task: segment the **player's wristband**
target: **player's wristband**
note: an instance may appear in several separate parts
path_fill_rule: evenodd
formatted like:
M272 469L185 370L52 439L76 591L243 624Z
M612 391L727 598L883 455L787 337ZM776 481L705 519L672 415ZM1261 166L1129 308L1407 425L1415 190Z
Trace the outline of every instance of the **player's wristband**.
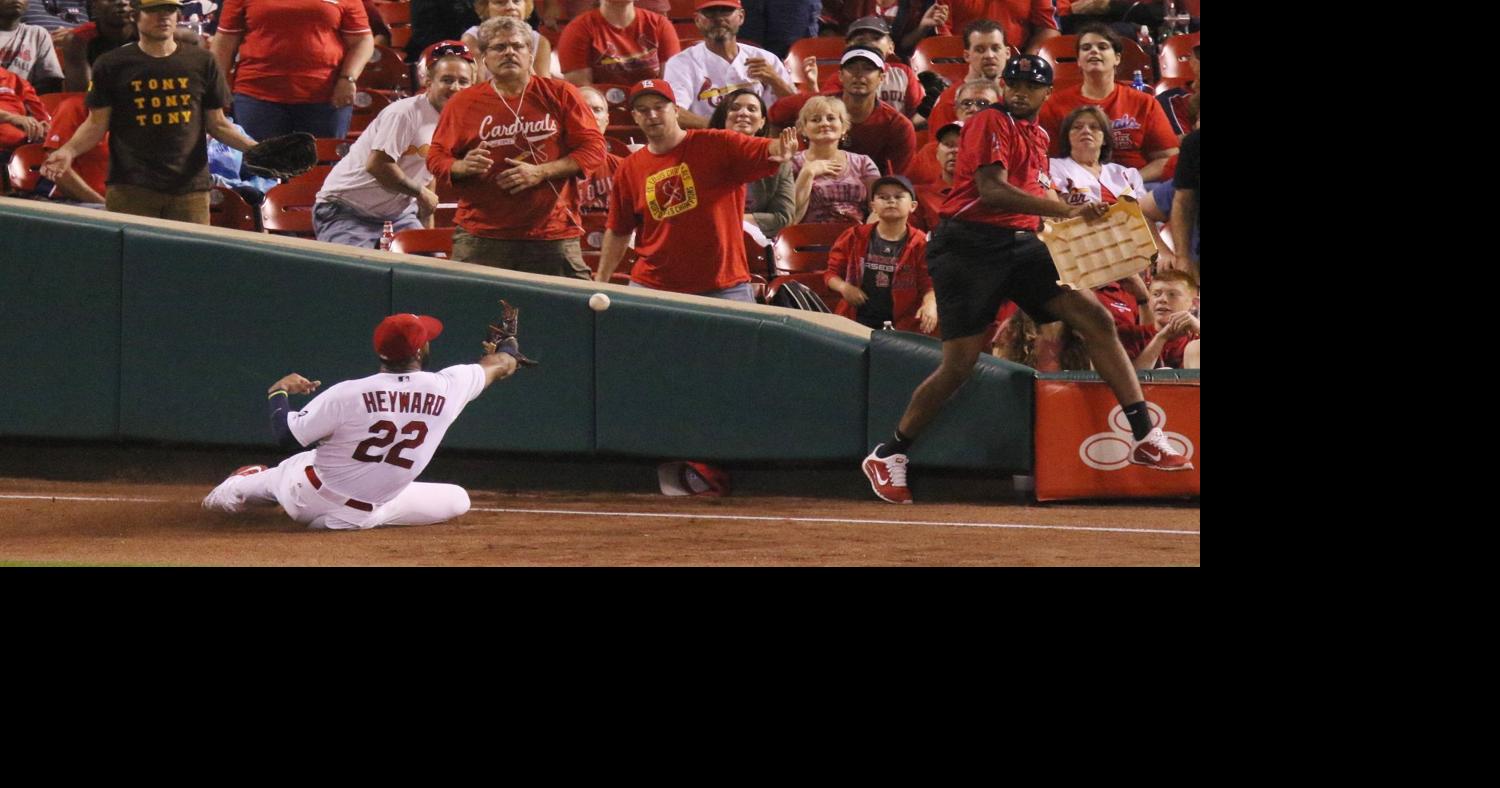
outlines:
M289 396L289 393L283 389L279 389L272 392L268 395L268 400L273 397L280 395L285 396Z

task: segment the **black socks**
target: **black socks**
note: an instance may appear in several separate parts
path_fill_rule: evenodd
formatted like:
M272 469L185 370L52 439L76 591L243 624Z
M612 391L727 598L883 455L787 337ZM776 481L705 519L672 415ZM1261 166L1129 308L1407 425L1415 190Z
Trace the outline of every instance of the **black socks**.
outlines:
M902 435L898 428L894 433L892 440L878 447L875 453L878 458L885 459L894 454L904 454L908 452L913 439Z
M1121 408L1129 421L1135 440L1139 441L1145 438L1152 428L1149 416L1149 412L1145 400Z

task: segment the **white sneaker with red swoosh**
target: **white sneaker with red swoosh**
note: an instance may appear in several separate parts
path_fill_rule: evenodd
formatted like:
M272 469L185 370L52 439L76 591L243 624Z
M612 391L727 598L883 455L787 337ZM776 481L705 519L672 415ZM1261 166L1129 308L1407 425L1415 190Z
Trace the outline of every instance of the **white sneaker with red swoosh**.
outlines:
M892 503L909 504L913 502L906 480L908 457L904 454L894 454L885 458L878 457L877 453L884 444L880 444L863 462L862 469L869 480L873 490L881 499Z
M1134 445L1129 462L1159 470L1170 471L1190 470L1194 467L1184 456L1171 446L1161 428L1153 428L1146 437Z

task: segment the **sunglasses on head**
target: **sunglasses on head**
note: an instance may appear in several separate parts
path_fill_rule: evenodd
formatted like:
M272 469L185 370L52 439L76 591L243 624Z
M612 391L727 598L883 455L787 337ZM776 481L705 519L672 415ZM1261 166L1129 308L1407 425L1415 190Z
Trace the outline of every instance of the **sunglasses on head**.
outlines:
M434 48L428 57L427 63L429 68L443 57L452 56L457 56L469 62L473 63L475 59L470 50L465 44L459 43L445 44Z

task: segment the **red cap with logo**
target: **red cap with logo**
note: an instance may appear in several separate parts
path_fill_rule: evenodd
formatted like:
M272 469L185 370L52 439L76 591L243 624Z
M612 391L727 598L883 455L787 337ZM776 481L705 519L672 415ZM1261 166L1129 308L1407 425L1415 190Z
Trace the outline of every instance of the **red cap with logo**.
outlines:
M669 83L664 79L645 79L631 87L626 104L633 107L635 99L640 96L653 93L662 96L671 102L676 103L676 97Z
M438 319L428 316L405 313L390 316L381 321L374 331L373 342L377 354L384 360L395 362L411 358L428 342L441 334L444 326Z
M695 10L702 10L712 7L725 7L737 9L742 9L743 7L740 0L698 0L695 5Z

